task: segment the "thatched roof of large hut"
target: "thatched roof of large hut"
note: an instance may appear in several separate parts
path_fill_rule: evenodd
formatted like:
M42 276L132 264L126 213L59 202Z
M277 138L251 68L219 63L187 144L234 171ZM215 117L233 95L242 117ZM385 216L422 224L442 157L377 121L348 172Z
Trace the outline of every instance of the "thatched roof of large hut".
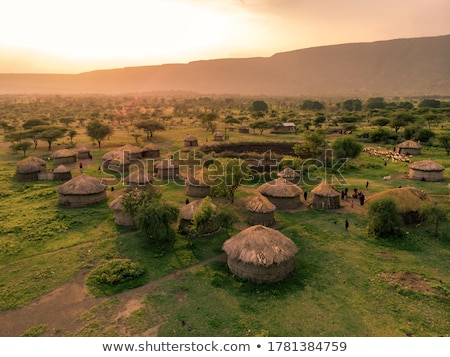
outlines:
M185 220L190 221L194 219L194 216L197 211L201 206L204 201L203 199L199 199L191 202L184 206L180 209L180 213L179 215L181 219ZM211 207L214 211L217 207L214 203L211 203Z
M59 158L73 157L77 155L77 153L71 150L67 149L62 149L54 152L51 156L52 159Z
M275 205L270 202L267 198L260 194L256 194L247 201L246 207L249 212L260 213L269 213L275 211L276 207Z
M258 188L258 192L266 196L277 197L296 197L301 195L303 191L299 186L283 178L279 178L265 183Z
M60 164L62 165L60 165L52 171L54 172L52 173L56 173L59 174L57 173L63 174L61 173L66 173L70 172L70 169L64 165Z
M277 174L278 177L283 178L290 180L295 180L300 178L300 173L289 167L287 167L285 168Z
M85 146L82 147L81 146L78 150L78 153L86 153L90 152L90 149Z
M112 210L116 212L120 212L123 211L123 195L119 195L121 196L116 197L110 204L109 206Z
M196 137L192 135L189 135L183 139L185 140L183 141L188 142L196 142L198 140L197 137Z
M214 183L213 182L210 177L206 168L202 168L192 175L188 175L186 182L187 184L195 186L209 186Z
M117 147L117 151L122 151L127 152L132 154L141 153L142 149L136 146L130 144L126 144L122 146L118 148Z
M257 266L261 266L268 267L272 265L279 264L291 259L297 253L298 249L293 241L280 232L271 228L261 225L256 225L248 228L235 235L223 243L223 249L226 253L229 259Z
M408 149L412 148L413 149L419 149L422 147L418 142L411 140L406 140L396 146L399 148Z
M426 160L419 161L409 165L409 168L418 171L431 172L438 171L443 171L445 168L441 165L437 163L430 159L426 159Z
M17 169L16 172L23 174L26 174L40 171L46 167L46 161L38 157L34 156L30 156L26 158L19 161L16 165Z
M340 196L340 194L331 184L324 180L322 180L322 182L314 188L311 192L317 195L324 196Z
M74 177L70 180L58 187L57 192L64 195L85 195L96 194L102 192L106 190L106 186L103 184L96 178L88 175L83 174Z
M115 150L108 152L103 155L102 158L103 161L109 161L111 164L116 163L120 165L125 165L130 163L129 156L130 155L125 155L125 151L119 150Z
M124 179L125 183L144 184L144 185L151 184L152 182L152 176L147 172L143 170L139 169L129 175Z

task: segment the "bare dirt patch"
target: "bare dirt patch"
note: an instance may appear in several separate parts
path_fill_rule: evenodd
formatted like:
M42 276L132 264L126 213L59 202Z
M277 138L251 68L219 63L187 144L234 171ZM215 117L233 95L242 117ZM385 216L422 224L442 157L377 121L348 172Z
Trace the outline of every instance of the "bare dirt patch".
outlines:
M419 293L424 293L433 294L439 296L444 297L447 295L442 291L435 287L440 286L441 282L436 280L428 279L418 274L410 272L387 272L385 273L379 273L378 277L388 282L390 285L399 287Z

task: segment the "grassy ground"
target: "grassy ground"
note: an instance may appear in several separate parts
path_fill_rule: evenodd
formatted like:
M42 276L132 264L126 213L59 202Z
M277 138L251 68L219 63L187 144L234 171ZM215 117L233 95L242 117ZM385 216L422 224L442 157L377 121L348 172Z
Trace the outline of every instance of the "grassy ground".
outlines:
M152 327L157 328L160 336L448 336L450 316L450 223L442 225L440 238L432 238L433 227L425 225L407 227L408 237L395 243L368 238L366 225L368 220L365 207L350 208L350 202L343 202L343 208L332 212L304 209L293 212L277 212L275 227L295 242L299 249L296 259L296 268L292 277L283 282L268 285L250 283L230 274L224 261L217 261L184 273L179 278L167 280L158 285L153 293L143 296L143 308L135 311L125 322L127 333L138 335ZM146 282L154 280L223 253L221 247L227 236L222 233L196 239L190 244L178 234L174 245L162 255L135 231L114 225L112 212L108 205L115 196L108 191L108 202L81 209L68 209L57 206L57 183L46 181L19 184L12 181L16 163L21 155L11 154L4 146L0 153L3 170L0 174L0 221L0 268L2 272L0 287L0 310L16 309L28 304L35 298L51 291L70 279L83 268L91 268L104 259L124 257L140 262L146 269ZM422 189L440 201L450 211L447 186L450 181L450 173L446 169L444 181L437 183L409 181L403 177L408 171L408 163L390 163L385 167L381 158L363 153L340 172L345 180L336 186L362 189L369 195L390 188L410 185ZM175 130L157 133L154 142L161 146L163 157L182 146L182 140L187 134L197 135L200 141L207 137L204 129L184 126ZM85 173L97 176L101 156L112 148L134 140L122 132L118 132L99 150L91 144L94 160L85 164ZM89 322L78 334L100 336L121 334L95 318L96 311L91 311ZM232 233L245 228L245 200L251 193L251 188L238 190L234 206L243 218ZM183 186L171 184L163 187L167 200L182 206L186 196ZM429 157L437 160L446 167L450 167L450 159L439 148L425 147L423 156L414 160ZM260 135L234 133L230 140L250 139L260 141L275 136L268 134ZM113 296L102 309L109 309L116 304ZM298 136L290 135L277 140L294 140ZM385 175L394 175L391 181L382 181ZM345 218L350 222L349 231L344 228ZM315 186L304 184L303 189L309 191ZM40 156L47 154L42 150Z

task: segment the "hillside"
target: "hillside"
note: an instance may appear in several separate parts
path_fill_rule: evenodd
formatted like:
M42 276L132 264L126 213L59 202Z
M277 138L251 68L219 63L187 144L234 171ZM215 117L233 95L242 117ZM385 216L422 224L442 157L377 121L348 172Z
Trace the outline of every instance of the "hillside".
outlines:
M279 95L298 96L446 96L450 95L450 35L442 36L382 41L367 43L359 43L317 47L279 53L267 58L224 59L197 61L185 64L167 64L156 66L134 67L94 71L77 74L0 74L0 94L17 93L99 93L112 94L160 91L187 91L205 94Z

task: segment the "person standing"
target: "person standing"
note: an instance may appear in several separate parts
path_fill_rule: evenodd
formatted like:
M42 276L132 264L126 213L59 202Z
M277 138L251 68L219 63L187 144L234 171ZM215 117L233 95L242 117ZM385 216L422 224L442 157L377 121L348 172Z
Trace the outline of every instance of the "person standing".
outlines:
M349 227L349 223L347 219L345 221L345 228L347 231Z
M81 162L79 163L80 173L82 173L83 167L83 163Z
M307 195L308 195L306 190L305 192L304 190L304 199L306 203L307 199Z

